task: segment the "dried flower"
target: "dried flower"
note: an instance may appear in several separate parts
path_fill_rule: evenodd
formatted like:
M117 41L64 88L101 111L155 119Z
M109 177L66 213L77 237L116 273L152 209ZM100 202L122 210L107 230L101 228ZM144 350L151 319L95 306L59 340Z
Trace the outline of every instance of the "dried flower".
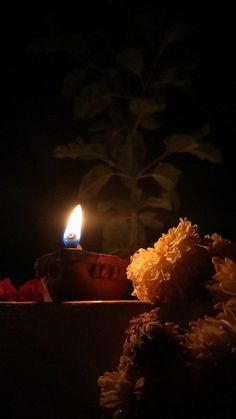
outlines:
M154 303L159 301L167 303L171 303L183 300L188 300L199 294L199 289L202 285L203 281L210 275L213 269L210 260L210 255L207 246L210 246L211 242L210 238L201 238L198 233L198 228L185 218L181 220L177 227L168 230L168 234L162 234L162 237L154 244L154 248L141 249L131 257L131 262L127 269L127 276L133 282L134 290L133 295L136 295L140 300Z

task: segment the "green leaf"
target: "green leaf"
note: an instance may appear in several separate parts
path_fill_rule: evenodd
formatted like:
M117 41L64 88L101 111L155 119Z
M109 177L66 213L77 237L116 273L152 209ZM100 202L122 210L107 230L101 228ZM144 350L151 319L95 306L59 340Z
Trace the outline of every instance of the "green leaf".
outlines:
M167 137L164 141L166 147L166 151L171 154L172 153L189 153L197 157L202 160L207 160L213 163L222 163L223 159L220 150L211 144L207 142L200 142L192 136L188 135L174 135Z
M158 81L163 85L171 85L177 87L183 88L187 87L191 87L193 83L193 74L195 67L195 63L187 65L180 64L176 65L174 65L170 66L172 67L162 69L159 74L159 78Z
M193 148L190 152L197 157L202 160L207 160L215 164L219 164L223 162L223 157L221 151L217 148L211 144L207 142L203 142L205 143L197 143L195 148Z
M116 198L109 200L104 201L100 201L97 206L98 206L98 210L101 212L107 212L111 210L115 210L118 213L124 215L126 214L128 216L132 212L138 212L138 211L142 206L141 195L142 197L142 190L138 188L135 188L135 191L132 191L133 195L132 199L124 199Z
M117 198L115 198L110 200L104 201L102 201L98 203L98 210L102 212L106 212L112 209L114 209L119 213L124 213L131 210L132 206L131 201Z
M204 138L209 135L210 131L210 126L209 122L207 122L199 128L194 132L194 137L198 140L202 140L200 139Z
M65 158L76 159L80 157L81 151L81 145L75 142L72 142L65 145L56 147L54 151L53 152L53 157L56 158L61 159Z
M66 76L63 82L62 93L62 95L66 101L71 101L73 100L78 89L79 88L81 88L82 84L84 81L86 76L86 72L83 70L81 71L77 70L73 70Z
M159 198L155 197L156 196L151 196L147 198L143 205L143 207L161 208L162 209L170 210L172 209L172 205L169 193L163 192Z
M74 117L77 121L77 119L82 119L87 120L92 118L97 115L102 114L109 105L111 100L109 95L106 89L102 86L95 83L88 86L84 87L78 96L76 97L74 105Z
M180 23L176 22L166 27L162 41L161 46L162 51L166 46L173 42L182 41L188 38L189 38L193 31L193 26L189 24L185 23Z
M163 192L159 198L158 198L151 196L143 203L142 207L149 207L161 209L170 210L176 210L179 208L180 204L180 199L179 195L176 191L172 190L167 192Z
M182 172L177 168L173 165L169 163L158 163L152 174L152 176L159 184L162 188L168 191L172 190L175 186L178 181L180 176Z
M171 203L172 209L173 210L175 211L178 210L180 206L181 200L180 196L178 192L174 190L170 191L168 193Z
M122 245L126 246L129 241L130 232L130 228L129 224L124 216L118 215L120 216L115 216L110 219L106 224L104 227L103 231L103 235L104 239L110 242L112 241L117 243L119 248Z
M107 152L105 148L102 144L96 143L89 143L91 144L86 144L81 152L80 157L81 160L93 160L95 159L106 160L107 156Z
M83 140L79 137L77 137L76 141L72 143L69 143L63 146L59 146L54 150L53 155L54 158L69 158L74 159L78 158L85 161L98 159L101 160L107 160L107 152L105 148L102 144L98 143L91 143L87 144L83 142Z
M138 223L135 242L131 242L132 230L132 225L129 221L126 216L115 216L110 219L106 224L103 230L104 243L103 244L103 251L107 253L114 253L118 254L123 257L129 257L133 253L140 247L142 247L145 243L145 239L146 237L144 227L139 223Z
M138 76L140 76L142 72L144 63L142 54L139 50L132 48L127 48L119 55L118 55L117 59L118 63L127 68L133 73Z
M139 115L152 114L156 112L161 112L165 110L166 108L166 104L161 102L161 103L152 98L132 98L129 105L131 112L135 115Z
M140 213L139 218L142 223L147 227L153 229L162 229L164 225L164 223L158 219L156 214L155 212L148 211Z
M163 124L161 120L156 119L149 115L146 116L140 120L139 125L140 127L145 129L154 130L159 129L162 125Z
M110 167L109 167L105 165L97 165L92 168L82 179L80 183L79 192L79 196L85 199L88 198L95 196L99 193L102 188L109 180L112 176L113 172Z
M166 151L171 154L172 153L178 153L189 152L195 147L196 141L194 137L190 135L186 134L175 134L170 136L169 136L164 139L164 142L166 146Z

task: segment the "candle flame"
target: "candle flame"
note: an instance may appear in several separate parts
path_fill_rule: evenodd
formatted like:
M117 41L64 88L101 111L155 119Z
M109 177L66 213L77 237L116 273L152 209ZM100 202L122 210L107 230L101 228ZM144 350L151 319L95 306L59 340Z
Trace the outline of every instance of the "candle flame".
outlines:
M77 205L72 212L69 218L69 219L65 232L64 231L63 241L66 247L75 247L79 245L81 235L82 219L82 209L80 205Z

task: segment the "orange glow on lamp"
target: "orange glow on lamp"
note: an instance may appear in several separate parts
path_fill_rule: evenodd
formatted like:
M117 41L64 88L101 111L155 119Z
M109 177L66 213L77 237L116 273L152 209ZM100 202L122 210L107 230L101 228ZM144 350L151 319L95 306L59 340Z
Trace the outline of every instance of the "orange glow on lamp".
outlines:
M35 264L36 272L36 276L41 279L45 290L45 301L64 301L99 300L106 300L121 299L129 293L130 293L131 281L127 279L126 270L129 261L121 258L115 255L111 255L86 251L81 249L80 242L82 223L82 210L80 205L76 205L69 218L68 223L63 236L64 247L61 249L37 258Z

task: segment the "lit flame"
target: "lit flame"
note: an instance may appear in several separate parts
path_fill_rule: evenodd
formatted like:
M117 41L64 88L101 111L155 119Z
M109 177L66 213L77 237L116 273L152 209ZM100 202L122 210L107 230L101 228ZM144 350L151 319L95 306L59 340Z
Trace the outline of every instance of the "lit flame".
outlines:
M64 231L63 241L66 247L75 247L79 245L81 235L82 219L82 209L80 205L77 205L72 212L69 219L65 232Z

